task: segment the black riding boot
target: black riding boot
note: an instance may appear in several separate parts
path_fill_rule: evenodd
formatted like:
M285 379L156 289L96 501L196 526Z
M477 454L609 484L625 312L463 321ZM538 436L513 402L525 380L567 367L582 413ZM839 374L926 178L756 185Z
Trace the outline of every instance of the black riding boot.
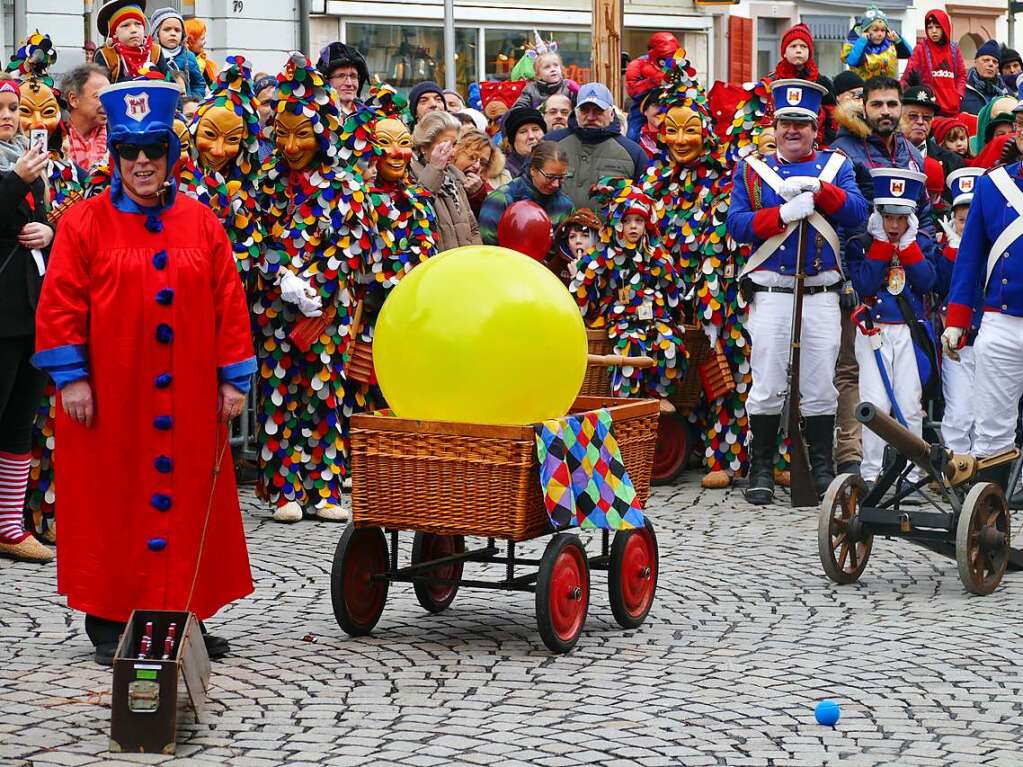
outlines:
M813 479L819 499L823 497L835 476L833 457L833 450L835 431L835 415L823 415L805 417L804 436L807 446Z
M780 415L750 415L749 420L752 439L750 454L750 466L745 497L748 502L755 505L766 505L772 503L774 496L774 478L773 473L780 419Z
M1000 486L1007 497L1008 493L1007 488L1012 468L1012 462L1002 464L1002 465L980 469L977 473L975 480L977 482L989 482Z

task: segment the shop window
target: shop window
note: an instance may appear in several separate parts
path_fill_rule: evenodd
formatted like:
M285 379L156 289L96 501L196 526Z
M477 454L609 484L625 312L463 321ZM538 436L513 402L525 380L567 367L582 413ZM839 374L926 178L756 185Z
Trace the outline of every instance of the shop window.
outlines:
M376 24L348 22L346 26L346 40L365 54L372 81L388 82L404 94L416 83L430 80L444 85L443 28L417 25ZM456 87L465 94L469 82L477 78L477 60L478 30L474 28L456 28Z
M519 30L486 28L485 33L485 78L492 80L508 80L514 67L526 50L526 45L534 42L533 30ZM591 79L591 36L590 32L539 30L541 37L545 40L555 39L559 45L558 51L562 58L566 77L583 84Z

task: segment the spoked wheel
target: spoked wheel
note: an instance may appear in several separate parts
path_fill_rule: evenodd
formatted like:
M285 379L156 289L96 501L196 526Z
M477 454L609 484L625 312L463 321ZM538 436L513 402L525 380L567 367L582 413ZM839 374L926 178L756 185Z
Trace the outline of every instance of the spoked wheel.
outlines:
M568 652L576 643L586 620L589 595L589 564L583 545L577 536L569 534L558 534L548 543L540 563L535 594L536 616L539 633L545 645L551 650L558 653Z
M384 575L389 567L387 544L383 531L376 527L355 529L350 523L346 528L336 548L331 571L331 598L336 621L341 628L351 636L361 636L369 634L380 618L386 601L389 583L386 579L374 577Z
M960 579L967 590L973 594L984 595L990 594L1000 583L1007 567L1010 550L1011 528L1009 511L1002 489L993 483L980 482L974 485L967 495L959 516L956 533L956 558Z
M463 536L439 535L430 533L416 532L414 536L411 558L412 565L438 559L465 552L465 545ZM431 613L440 613L453 602L459 587L457 583L452 584L417 581L413 583L415 594L421 606ZM445 564L421 574L447 580L460 580L463 572L463 563L459 561Z
M860 501L867 493L866 485L860 476L852 474L842 474L832 481L822 501L819 514L818 535L819 556L826 574L833 581L839 584L850 584L856 582L863 573L870 555L873 536L863 532L858 515Z
M672 483L685 468L692 449L692 435L687 421L678 413L662 413L659 418L657 440L654 453L651 475L651 483L660 485Z
M624 628L635 628L643 623L652 606L658 578L658 548L653 526L647 518L646 523L642 529L616 532L612 543L608 576L609 599L613 615L617 623Z

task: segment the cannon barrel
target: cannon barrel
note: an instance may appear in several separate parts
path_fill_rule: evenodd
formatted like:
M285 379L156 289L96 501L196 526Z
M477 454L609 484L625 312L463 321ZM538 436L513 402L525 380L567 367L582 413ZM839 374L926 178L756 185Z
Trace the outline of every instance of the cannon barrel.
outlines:
M915 435L886 413L882 412L871 402L861 402L856 407L855 414L858 421L871 430L926 473L934 478L938 478L943 468L934 465L932 446L926 441Z

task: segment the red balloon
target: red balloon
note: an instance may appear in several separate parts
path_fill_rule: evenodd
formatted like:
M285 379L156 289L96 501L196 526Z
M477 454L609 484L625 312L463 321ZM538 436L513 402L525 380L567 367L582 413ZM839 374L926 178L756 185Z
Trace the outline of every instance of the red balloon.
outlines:
M520 200L507 207L498 224L498 244L503 247L518 251L538 261L544 261L549 253L553 240L553 231L550 219L542 207L532 200Z

